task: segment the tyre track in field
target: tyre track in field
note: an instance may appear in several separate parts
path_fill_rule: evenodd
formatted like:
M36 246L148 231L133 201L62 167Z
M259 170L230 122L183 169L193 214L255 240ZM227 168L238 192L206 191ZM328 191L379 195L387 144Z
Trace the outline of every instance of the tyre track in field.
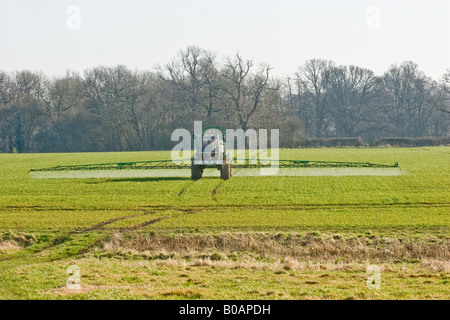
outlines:
M109 210L114 211L114 209L104 208L82 208L84 209L74 208L59 207L49 206L29 206L26 205L22 206L8 206L0 207L0 210L11 211L31 210L34 211L96 211ZM128 208L123 208L125 209L115 210L116 211L135 211L138 209Z
M140 209L145 211L144 213L131 215L110 219L87 228L71 231L65 238L73 234L82 234L88 232L100 230L104 227L115 222L129 219L137 217L151 215L168 211L173 211L181 213L175 214L146 221L137 225L129 227L117 228L120 231L130 231L145 227L163 220L209 211L217 212L217 208L221 211L236 210L236 209L243 210L247 209L252 210L259 209L257 210L280 211L305 211L323 209L327 210L344 209L348 208L355 209L382 208L390 208L394 207L403 208L442 208L450 207L450 202L442 203L409 203L387 204L380 203L370 204L364 203L342 204L316 204L283 206L273 205L233 205L219 208L216 206L184 206L180 207L166 206L157 206L141 207ZM225 182L223 181L216 186L212 193L216 193L218 188Z
M115 222L142 216L150 215L163 212L168 210L167 207L162 207L158 208L156 207L141 214L130 215L111 219L105 221L83 229L70 231L65 235L54 238L50 244L32 252L14 256L12 257L6 257L0 260L0 262L13 259L19 259L31 254L32 255L41 253L46 250L52 249L63 244L70 239L70 235L78 235L94 231L102 230L102 227L111 224ZM161 217L154 219L129 227L117 228L116 230L123 232L135 231L163 220L205 211L201 208L194 210L191 208L171 208L172 210L184 213L180 214L176 214L164 217ZM81 249L75 254L70 256L75 256L86 252L90 249L98 245L109 238L109 235L98 239L86 247ZM53 261L62 259L66 257L58 257L60 258L51 259L49 260Z
M408 203L348 203L326 204L298 204L288 205L255 205L250 204L248 205L230 205L220 206L221 209L247 209L288 210L301 210L316 209L320 208L324 209L343 208L368 208L373 207L377 208L382 207L450 207L450 202L421 202L417 203L412 202ZM62 208L46 206L12 206L0 207L0 210L11 211L22 210L45 211L102 211L106 210L115 211L130 211L147 210L152 211L151 213L158 213L162 211L169 210L181 211L204 210L208 209L213 210L218 208L215 206L187 206L181 207L165 205L156 205L154 206L142 206L135 208L118 209L104 208L85 208L81 209L75 208ZM226 181L222 181L211 191L211 195L216 195L218 190ZM177 196L181 196L192 184L190 184L182 189ZM132 215L133 216L128 216L111 219L112 220L116 219L120 220L136 216ZM151 214L148 211L143 214ZM98 224L107 223L107 221Z
M79 234L92 231L98 230L107 225L111 224L115 222L143 216L151 215L163 212L169 210L167 209L161 210L150 208L140 208L141 211L145 211L142 213L132 215L124 216L107 220L92 226L80 230L76 230L69 233L70 234Z
M69 239L71 235L77 235L82 234L87 232L96 231L109 224L119 221L147 215L155 214L164 211L162 210L150 210L143 213L125 216L120 217L107 220L92 226L79 230L74 230L69 232L65 235L54 238L49 245L43 247L32 252L31 254L36 254L41 253L46 250L51 249L64 243ZM25 256L29 253L1 259L0 258L0 262L3 261L20 258ZM142 224L142 225L146 224L151 224L163 219L154 219ZM100 242L106 239L106 238L99 239L94 243ZM89 247L95 246L92 243Z
M182 214L163 217L158 218L147 221L131 227L121 228L116 229L121 232L128 232L138 230L143 228L147 226L158 222L164 220L176 217L192 214L196 213L196 212L185 210L186 212ZM91 243L87 246L79 250L74 254L68 255L64 255L59 257L48 259L51 261L56 261L64 259L64 258L73 257L86 253L91 249L100 245L109 239L110 235L106 235L106 236L98 239ZM94 230L91 228L87 228L92 230L86 231L83 232L88 232ZM57 243L62 244L63 242Z
M128 219L133 217L149 215L170 210L182 213L180 214L174 214L169 216L161 217L138 224L131 227L117 228L118 231L123 232L129 232L138 230L161 221L212 210L216 212L218 208L214 206L192 206L182 207L160 206L152 206L148 207L141 207L141 209L147 208L151 209L144 214L140 214L112 219L85 229L77 234L98 230L99 230L104 226L117 221ZM450 202L443 203L415 203L393 204L344 204L322 205L298 205L294 206L256 205L247 206L243 205L228 206L225 208L220 208L222 212L226 212L228 208L233 209L244 209L279 210L312 210L323 209L323 208L332 210L337 208L346 208L350 207L358 209L366 209L372 207L378 208L401 207L409 208L410 207L422 207L426 208L433 207L450 207ZM71 257L86 253L92 248L100 245L110 237L110 235L98 239L86 247L79 250L76 254L70 255ZM69 256L64 256L52 259L50 260L54 261L66 258ZM222 181L213 191L218 189L225 181Z
M395 207L402 208L429 208L450 207L450 202L434 203L428 203L424 202L422 203L354 203L332 204L311 204L289 205L235 205L217 206L213 205L209 206L186 206L179 208L171 206L156 206L140 207L162 211L166 210L183 211L203 211L207 210L216 211L217 209L224 210L248 209L273 210L278 210L282 211L287 210L298 211L324 209L328 210L337 209L343 209L347 208L354 209L381 208L391 208ZM216 194L217 190L222 184L220 184L210 193Z
M146 211L143 213L124 216L110 219L83 229L70 231L65 235L57 237L48 245L30 253L2 258L0 262L13 259L18 259L54 248L64 243L69 239L71 235L79 235L88 232L102 230L103 227L118 221L121 221L137 217L161 213L165 211L169 211L181 212L181 214L175 214L150 220L144 222L130 227L116 228L116 230L123 232L135 231L164 220L199 213L206 211L212 211L217 212L218 206L185 206L181 207L165 206L141 206L140 210ZM373 204L361 203L339 204L325 204L291 205L280 206L278 205L229 205L225 207L220 207L220 211L234 210L238 209L259 210L275 210L282 211L289 210L298 211L323 209L330 210L350 208L355 209L382 208L390 208L394 207L403 208L433 208L450 207L450 202L443 202L441 203L395 203L391 204L377 203ZM108 238L108 236L98 239L81 250L75 255L84 253ZM223 183L222 181L212 192L216 191ZM63 257L54 260L63 259L64 257Z
M215 197L215 196L220 186L222 186L224 184L225 180L221 180L221 182L212 190L211 195L214 199Z
M167 217L163 217L147 221L134 226L130 227L119 228L118 230L122 232L132 231L140 229L152 224L156 223L162 220L170 219L171 218L175 216L169 216Z
M174 215L153 219L136 225L131 227L117 228L118 231L123 232L128 232L138 230L163 220L170 219L176 217L192 214L198 212L196 211L183 210L187 212L182 214ZM63 259L69 257L73 257L82 254L87 253L91 249L101 244L108 239L111 235L107 235L104 237L102 237L85 247L79 250L75 254L64 256L58 257L50 259L50 261L55 261ZM95 230L99 230L103 226L109 223L101 223L89 228L85 229L81 232L76 233L78 234ZM46 247L41 250L33 253L38 253L43 251L45 249L49 249L61 244L65 242L70 236L67 236L61 241L55 244ZM133 216L128 216L121 219L112 219L106 222L111 223L117 221L124 220ZM156 212L152 212L141 215L133 215L136 216L140 216L157 213ZM75 234L73 231L69 234ZM112 222L111 220L116 220Z
M104 226L115 222L132 218L144 215L142 214L136 214L134 215L126 216L112 219L102 222L90 227L79 230L76 230L69 233L70 234L81 234L86 232L93 231L97 230Z
M146 210L144 213L124 216L110 219L86 228L79 230L74 230L63 236L60 236L52 240L50 244L33 252L34 253L39 253L65 243L71 235L75 235L101 230L103 227L118 221L121 221L137 217L155 214L170 210L183 213L149 220L131 227L117 228L120 231L131 231L139 229L158 222L164 220L182 216L189 214L193 214L208 211L217 211L217 206L187 206L183 207L163 206L143 206L139 210ZM392 204L376 203L372 204L362 203L336 204L322 204L288 205L284 206L274 205L229 205L225 207L220 207L221 211L234 210L238 209L243 210L271 210L284 211L289 210L294 211L317 210L319 209L330 210L350 208L355 209L382 208L390 208L394 207L403 208L431 208L450 207L450 202L445 202L441 203L398 203ZM213 189L211 193L214 197L219 187L224 183L224 180ZM7 257L0 260L1 261L8 260L16 257ZM35 206L27 206L28 209L35 209ZM14 208L18 210L21 208L16 206ZM49 210L45 206L42 210ZM184 190L191 185L190 183Z
M181 189L179 193L178 192L178 197L181 197L186 190L194 183L196 182L194 181L193 181Z

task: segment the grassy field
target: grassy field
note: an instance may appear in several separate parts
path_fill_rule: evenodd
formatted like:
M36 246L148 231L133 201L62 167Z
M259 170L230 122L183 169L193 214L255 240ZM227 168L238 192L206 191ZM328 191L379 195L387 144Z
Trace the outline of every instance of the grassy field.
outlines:
M395 176L234 177L225 182L216 178L205 178L195 182L185 178L34 179L29 176L29 169L61 165L170 159L170 152L45 154L0 154L0 299L325 299L450 299L450 147L431 148L311 149L281 150L280 159L339 161L355 161L392 164L398 161L403 174ZM381 268L381 288L373 291L366 286L368 265L375 265ZM70 265L79 266L81 274L81 289L66 288L67 270Z

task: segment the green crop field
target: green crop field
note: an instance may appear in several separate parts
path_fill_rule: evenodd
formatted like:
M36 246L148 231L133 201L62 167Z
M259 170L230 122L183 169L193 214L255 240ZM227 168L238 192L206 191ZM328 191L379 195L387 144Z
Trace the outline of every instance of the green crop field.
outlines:
M82 153L64 154L0 154L0 299L337 299L450 299L450 147L445 147L423 148L296 149L280 151L280 159L368 162L386 164L400 163L401 175L357 176L280 176L252 177L236 176L226 181L210 177L195 181L185 178L117 178L39 179L28 174L28 170L61 165L170 159L170 152ZM369 289L366 282L371 275L366 269L370 264L380 268L382 286L378 289ZM74 264L80 269L80 289L66 287L67 269Z

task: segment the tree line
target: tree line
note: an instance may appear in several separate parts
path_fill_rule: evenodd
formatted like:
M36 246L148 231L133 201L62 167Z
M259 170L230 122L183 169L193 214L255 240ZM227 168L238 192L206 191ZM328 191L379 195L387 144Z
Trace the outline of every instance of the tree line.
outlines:
M220 59L211 51L192 46L179 52L173 59L151 71L132 70L122 65L112 67L100 66L85 70L82 74L68 70L63 77L50 78L41 73L25 70L14 72L0 72L0 152L61 152L159 150L172 148L171 133L178 128L192 129L194 120L202 120L205 126L219 126L223 128L248 128L280 129L280 147L297 147L302 139L313 138L359 137L368 142L384 137L440 137L449 135L450 69L437 81L429 78L412 62L393 65L380 77L368 69L352 65L346 66L337 65L332 61L313 59L305 62L293 76L283 78L271 76L272 68L269 64L256 64L253 59L246 59L240 53Z

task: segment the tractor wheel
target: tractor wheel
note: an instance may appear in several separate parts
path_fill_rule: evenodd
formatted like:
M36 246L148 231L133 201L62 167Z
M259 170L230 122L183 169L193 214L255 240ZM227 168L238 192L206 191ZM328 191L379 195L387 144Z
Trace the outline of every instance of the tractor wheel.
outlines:
M203 169L202 166L198 165L192 165L191 170L191 179L193 180L197 180L202 178Z
M220 168L220 173L221 179L225 180L229 180L227 179L231 178L231 164L223 164Z

